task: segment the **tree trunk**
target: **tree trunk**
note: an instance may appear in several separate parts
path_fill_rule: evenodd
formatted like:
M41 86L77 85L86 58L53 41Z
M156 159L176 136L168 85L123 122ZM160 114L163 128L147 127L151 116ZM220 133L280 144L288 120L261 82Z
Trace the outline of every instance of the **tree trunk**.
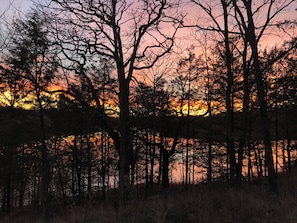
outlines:
M252 140L249 140L248 145L248 180L250 181L253 177L252 165L251 154L251 143L250 141Z
M257 149L255 144L253 144L253 149L255 158L255 162L257 171L257 175L258 177L262 177L262 168L260 163L262 162L260 162L261 158L259 153L258 155L258 147Z
M92 155L91 146L90 138L91 136L87 134L86 133L87 145L87 172L88 170L87 184L88 194L90 194L92 189L92 157L93 159Z
M227 80L226 101L226 106L227 112L226 110L227 126L227 147L230 165L230 176L231 180L235 180L236 169L235 171L236 163L234 144L234 122L233 101L233 85L234 79L232 69L232 56L230 48L230 46L228 20L227 2L223 1L222 0L222 4L224 12L224 31L225 55L225 62L227 69Z
M81 175L82 170L81 159L80 155L82 148L83 144L82 143L82 137L80 143L80 148L77 147L77 141L75 140L74 150L75 168L77 180L77 187L78 191L77 198L77 204L80 204L82 196L82 184Z
M275 171L274 166L272 151L270 131L270 123L268 117L267 107L267 103L265 99L265 90L262 71L261 70L259 57L258 52L258 44L257 39L255 33L255 28L253 19L252 6L250 0L246 6L247 13L249 29L247 35L251 47L252 53L253 63L255 75L257 90L257 97L260 108L260 113L262 121L262 127L264 140L265 152L265 162L268 169L268 173L270 188L273 191L277 192L277 180Z
M164 188L167 188L169 185L169 159L174 153L175 152L178 141L179 132L181 127L181 124L179 124L175 133L173 143L170 150L167 150L165 149L163 144L160 145L160 148L163 152L163 161L162 168L163 166L162 180L162 184Z
M239 141L238 159L237 166L236 175L237 183L241 183L240 182L242 178L242 172L243 160L244 148L246 144L246 138L248 126L249 108L250 89L249 84L249 74L250 72L249 65L247 62L247 50L248 44L246 40L244 44L243 59L243 95L243 110L241 122L241 133ZM250 158L250 144L249 146L249 160Z
M50 174L50 164L48 151L46 143L46 136L44 116L44 112L43 108L42 101L39 94L38 89L36 91L37 99L39 104L40 122L40 126L42 134L42 143L41 147L42 161L42 171L41 176L42 174L41 191L42 200L43 214L43 218L45 222L48 222L49 218L50 208L50 191L49 193L51 177Z
M162 174L163 170L162 172L163 164L163 154L161 149L160 151L159 162L159 166L158 175L157 184L160 185L162 177ZM161 143L163 143L163 136L161 136Z
M149 146L147 143L145 146L145 178L146 188L146 192L148 192L149 186L149 175L148 177L149 172L148 167L149 169L149 158L148 160L149 154ZM148 131L146 128L145 132L146 130L146 140L148 140Z
M101 163L101 171L102 189L102 195L103 199L105 199L106 193L106 159L106 153L107 149L106 148L107 144L105 138L104 130L102 126L101 131Z
M169 187L169 151L165 149L164 148L164 147L161 148L163 156L162 167L163 171L162 176L162 184L163 188L165 188Z
M124 72L121 74L119 74L119 78L120 90L119 94L120 108L120 133L121 137L120 142L120 154L119 152L120 158L119 180L120 192L120 203L123 204L126 202L129 194L130 178L129 174L130 158L131 153L130 149L131 141L130 143L131 138L130 133L130 124L129 101L129 83L124 77Z
M287 140L287 144L286 148L287 152L288 162L287 160L288 166L288 171L291 172L291 138L289 129L290 125L289 127L288 109L286 104L285 106L285 112L286 128Z
M186 185L190 184L189 175L190 177L189 172L189 123L187 123L186 130L186 156L185 171L185 185L188 186Z
M153 130L153 140L152 145L150 149L151 150L150 155L150 186L151 190L153 188L154 180L154 174L155 156L156 150L155 146L156 140L155 130Z
M12 202L11 198L12 194L12 190L11 186L12 176L13 158L13 156L12 151L13 151L12 147L6 146L8 147L5 147L6 163L5 167L4 167L6 171L5 172L5 194L4 211L6 212L10 212L11 210L11 206Z
M25 156L25 146L23 145L21 146L22 150L21 161L20 183L19 187L20 185L19 192L19 207L23 207L24 201L24 197L26 186L27 180L27 176L25 176L25 172L24 168L25 168L24 162Z
M59 182L61 188L63 199L63 203L65 207L67 203L65 189L62 176L61 172L61 168L59 164L57 163L58 172L58 176Z

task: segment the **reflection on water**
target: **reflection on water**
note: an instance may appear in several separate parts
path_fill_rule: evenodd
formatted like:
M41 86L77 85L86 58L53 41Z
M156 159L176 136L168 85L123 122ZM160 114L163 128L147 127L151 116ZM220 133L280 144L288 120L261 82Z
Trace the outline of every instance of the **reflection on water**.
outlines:
M242 174L244 178L253 179L262 176L267 176L268 172L267 168L265 166L265 149L262 141L250 141L249 145L244 148L244 152ZM203 182L207 180L208 156L209 144L196 139L190 141L190 162L189 173L190 182L195 183ZM287 140L279 140L278 142L274 141L272 142L273 158L276 171L279 172L287 171L289 167L288 160L295 161L297 158L297 145L296 141L291 141L289 148L288 145ZM211 147L212 153L212 179L227 179L227 150L226 145L218 143L212 143ZM185 149L186 139L182 139L179 148L171 165L171 178L172 182L179 183L185 182L185 171L186 167L185 165L186 153Z
M98 133L79 135L73 135L66 137L53 137L47 141L47 144L51 159L51 192L55 197L79 199L91 193L100 191L104 194L107 190L118 187L119 182L118 173L118 154L114 147L114 142L106 132L96 132ZM207 142L197 139L179 139L179 142L174 153L169 159L169 179L170 183L185 183L187 178L187 183L194 184L206 181L208 177L208 171L212 170L210 175L213 181L218 179L225 180L228 178L228 165L226 144L217 142ZM17 148L14 165L16 173L12 178L13 182L18 186L14 188L14 199L17 200L23 199L23 205L32 204L36 205L40 204L41 166L40 144L36 141L35 143L25 144ZM162 144L166 150L172 150L173 139L166 137L147 135L147 140L155 140L158 144L149 144L138 138L133 138L133 150L132 154L130 175L132 184L161 183L163 171L161 147L156 146ZM248 145L244 148L243 165L242 174L247 179L253 179L259 176L263 176L267 175L267 170L265 167L265 156L263 143L260 141L250 141ZM272 141L273 149L273 159L278 172L285 171L289 168L288 160L294 161L297 157L297 145L296 141L291 141L289 146L287 140L280 140L277 143Z

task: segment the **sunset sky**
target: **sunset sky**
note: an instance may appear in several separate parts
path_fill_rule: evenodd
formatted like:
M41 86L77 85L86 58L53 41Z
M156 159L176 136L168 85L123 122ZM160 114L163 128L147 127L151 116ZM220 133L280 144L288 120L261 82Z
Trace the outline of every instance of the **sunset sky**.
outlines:
M0 14L1 16L4 12L8 10L9 13L6 13L6 19L13 14L17 14L19 13L22 15L26 14L30 9L32 6L34 9L34 3L32 2L50 2L47 0L0 0ZM279 20L280 19L297 19L297 1L295 1L291 6L290 8L284 11L278 15ZM197 13L198 7L190 4L186 4L186 10L188 15L187 18L191 20L196 20L200 15L201 17L200 13ZM270 38L266 38L264 42L264 45L278 45L282 43L283 39L272 35L268 37ZM193 43L190 43L185 39L190 38L190 32L187 31L183 36L183 45L190 45ZM285 0L281 2L286 2L289 0ZM258 1L253 1L255 2L254 4L258 3Z
M29 8L34 8L34 2L49 2L49 0L0 0L0 15L7 11L7 13L5 16L9 22L9 17L17 12L16 15L20 14L21 16L25 14L31 9ZM194 38L190 36L194 33L188 29L183 29L181 34L181 38L178 38L178 45L185 49L194 43L194 45L197 44L197 40L192 40ZM270 33L269 36L265 36L260 46L263 47L269 46L280 45L284 40L273 33ZM297 19L297 0L291 6L291 8L281 13L279 19ZM195 21L201 14L197 13L199 7L190 7L190 3L185 9L188 14L187 21ZM259 3L259 1L254 0L255 3ZM285 0L281 2L286 2Z
M21 11L24 12L28 11L34 4L33 2L46 2L49 0L1 0L0 3L0 13L2 14L5 9L9 8L9 6L12 2L12 7L10 7L10 10L16 10L16 9ZM294 1L296 2L292 4L290 9L284 13L284 17L285 15L288 19L294 17L297 12L297 1ZM193 8L191 6L190 10L191 12ZM195 13L194 13L195 15L197 14ZM256 2L258 1L253 1ZM192 12L191 14L193 14Z

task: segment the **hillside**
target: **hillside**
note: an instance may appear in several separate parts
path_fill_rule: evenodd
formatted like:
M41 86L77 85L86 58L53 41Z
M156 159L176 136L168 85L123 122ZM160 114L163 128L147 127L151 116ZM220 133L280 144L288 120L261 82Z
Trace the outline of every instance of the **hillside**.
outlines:
M147 128L151 129L155 128L166 136L172 136L180 126L180 137L186 137L187 131L187 124L189 128L188 133L190 138L197 138L206 140L209 134L215 135L215 141L226 141L226 121L225 114L223 113L209 117L194 116L186 117L175 117L171 116L159 117L132 117L132 125L138 128ZM100 131L102 124L99 113L94 109L90 110L77 109L72 111L55 109L45 110L45 118L46 132L48 137L55 135L67 136L73 134L80 134L86 132L93 132ZM27 110L2 108L0 111L0 120L1 124L0 133L0 141L3 145L8 144L17 145L26 142L40 139L39 112ZM276 125L279 139L285 139L289 136L292 140L297 139L297 115L296 117L297 105L286 112L280 109L276 114L274 110L269 113L272 140L275 139ZM259 115L259 111L251 111L250 120L249 124L251 128L250 134L252 139L258 140L262 138L261 124L261 120ZM234 114L234 132L235 140L238 140L240 132L240 125L242 114L238 112ZM118 128L118 120L115 118L109 118L105 121L113 128ZM277 118L277 126L276 123L276 116Z

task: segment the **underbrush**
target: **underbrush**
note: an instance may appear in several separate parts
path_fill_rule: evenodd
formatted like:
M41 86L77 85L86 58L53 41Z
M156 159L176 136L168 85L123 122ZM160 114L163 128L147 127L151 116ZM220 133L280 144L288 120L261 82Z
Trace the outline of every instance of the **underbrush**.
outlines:
M243 183L242 187L236 188L227 183L220 183L204 184L185 187L181 185L174 185L165 191L152 192L148 197L137 191L124 207L118 208L116 201L112 198L107 198L105 202L94 200L87 202L79 206L69 205L52 214L50 222L53 223L157 223L179 223L183 222L208 223L279 223L283 222L290 223L297 223L297 194L296 179L283 177L279 183L279 193L274 193L270 192L266 184L256 185L250 182ZM11 223L42 223L40 213L28 208L23 208L1 218L0 222Z

